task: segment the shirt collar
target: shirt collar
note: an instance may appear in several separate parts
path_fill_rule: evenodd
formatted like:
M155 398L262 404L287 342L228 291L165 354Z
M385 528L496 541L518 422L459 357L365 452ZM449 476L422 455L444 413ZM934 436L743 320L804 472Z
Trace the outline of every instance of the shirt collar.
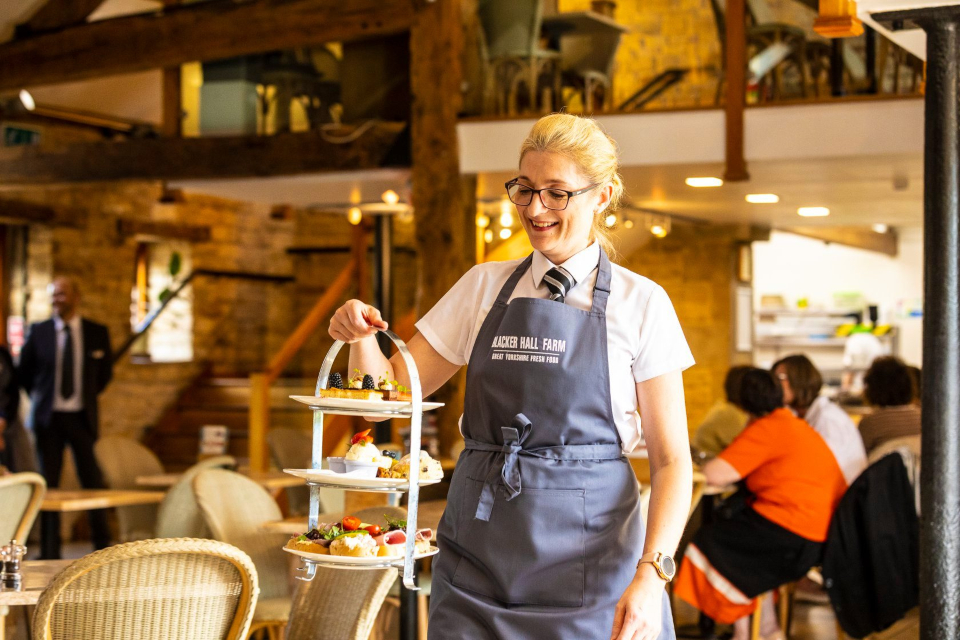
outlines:
M76 335L81 326L81 318L79 314L75 314L69 322L64 322L63 319L56 315L53 316L55 327L57 332L61 332L66 324L69 324L72 333Z
M583 282L598 265L600 256L600 250L599 243L595 241L590 245L580 252L571 257L561 265L575 278L577 284ZM555 265L540 252L535 250L533 254L532 271L535 286L539 288L542 284L543 276Z

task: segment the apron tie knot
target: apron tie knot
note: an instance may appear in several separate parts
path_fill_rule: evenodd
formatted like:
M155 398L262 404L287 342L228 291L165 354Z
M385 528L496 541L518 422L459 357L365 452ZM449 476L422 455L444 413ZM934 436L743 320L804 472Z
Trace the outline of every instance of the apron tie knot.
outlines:
M496 468L492 469L490 475L484 483L475 515L475 519L489 521L496 495L498 485L502 483L506 491L506 499L510 501L519 495L522 490L519 455L523 448L523 444L530 432L532 425L531 421L521 413L515 416L510 427L502 426L501 431L503 435L504 442L502 446L503 465L500 471L500 483L495 476Z

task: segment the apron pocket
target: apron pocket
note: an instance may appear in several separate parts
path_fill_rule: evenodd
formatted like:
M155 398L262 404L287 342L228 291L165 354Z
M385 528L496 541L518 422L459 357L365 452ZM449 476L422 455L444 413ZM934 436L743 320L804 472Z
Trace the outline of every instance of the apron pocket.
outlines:
M582 606L584 597L585 517L584 491L573 489L548 489L524 488L518 496L509 502L500 486L489 522L473 518L483 486L482 482L468 478L465 485L463 508L458 523L457 543L462 553L453 578L453 585L508 604L574 607Z

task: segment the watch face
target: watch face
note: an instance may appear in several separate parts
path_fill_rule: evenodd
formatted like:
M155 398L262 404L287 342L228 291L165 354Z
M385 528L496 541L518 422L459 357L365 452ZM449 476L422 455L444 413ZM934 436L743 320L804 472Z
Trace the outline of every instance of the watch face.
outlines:
M667 576L671 579L675 576L677 567L675 562L673 558L665 555L660 557L660 567L663 572Z

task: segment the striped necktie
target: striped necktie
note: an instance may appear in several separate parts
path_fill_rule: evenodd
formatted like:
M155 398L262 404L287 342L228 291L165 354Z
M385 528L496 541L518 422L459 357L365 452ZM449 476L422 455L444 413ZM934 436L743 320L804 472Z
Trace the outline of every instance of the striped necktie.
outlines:
M576 281L572 274L561 266L556 266L547 271L543 278L543 281L551 292L549 299L563 303L566 295L575 285Z

